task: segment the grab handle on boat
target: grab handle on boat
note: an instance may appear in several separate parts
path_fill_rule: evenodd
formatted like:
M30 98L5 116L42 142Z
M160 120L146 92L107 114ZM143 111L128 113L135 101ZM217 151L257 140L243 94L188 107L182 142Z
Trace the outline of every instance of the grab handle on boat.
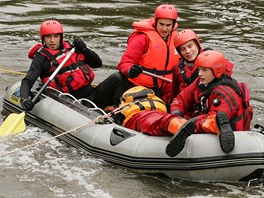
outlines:
M114 146L118 144L126 139L130 138L131 137L135 136L135 134L131 133L128 132L123 129L115 127L112 130L110 137L110 142L112 146Z

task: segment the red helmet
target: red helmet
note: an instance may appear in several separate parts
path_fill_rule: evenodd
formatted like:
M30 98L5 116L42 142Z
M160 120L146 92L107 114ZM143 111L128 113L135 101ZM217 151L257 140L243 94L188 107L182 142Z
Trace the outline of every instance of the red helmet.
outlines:
M159 6L155 9L155 15L154 13L155 22L157 18L162 18L175 20L176 22L178 15L177 9L174 6L166 4L163 4Z
M62 26L58 21L54 20L48 20L44 22L43 22L40 27L40 37L43 41L43 36L49 34L58 34L58 33L62 35L63 35L63 30Z
M223 54L217 51L211 50L207 50L209 51L205 51L199 54L195 62L195 67L199 67L199 66L203 67L212 68L215 76L216 78L220 78L224 72L226 67L226 60Z
M189 41L195 39L197 43L199 48L201 49L201 45L198 37L195 32L190 29L187 29L183 30L176 34L174 42L174 44L178 52L178 49L177 48L181 46L183 44Z

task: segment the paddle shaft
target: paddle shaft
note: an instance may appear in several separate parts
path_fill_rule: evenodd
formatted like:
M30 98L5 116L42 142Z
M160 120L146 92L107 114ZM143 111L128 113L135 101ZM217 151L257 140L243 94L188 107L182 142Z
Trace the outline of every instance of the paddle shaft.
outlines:
M24 131L26 127L24 120L26 112L22 112L21 114L10 114L2 124L0 127L0 137L14 133L18 134L19 133ZM53 79L57 74L59 71L74 52L76 48L72 48L61 63L52 74L49 78L48 80L41 88L37 93L33 99L32 101L35 103L35 102L41 94L43 91Z
M71 56L74 53L75 49L76 48L72 48L69 53L68 53L64 59L56 69L45 83L37 93L34 97L32 101L35 103L35 102L41 94L43 91L54 78L63 66L65 63Z
M142 73L156 78L160 79L164 81L172 83L171 82L173 81L171 79L167 78L154 74L150 72L144 71L144 69Z

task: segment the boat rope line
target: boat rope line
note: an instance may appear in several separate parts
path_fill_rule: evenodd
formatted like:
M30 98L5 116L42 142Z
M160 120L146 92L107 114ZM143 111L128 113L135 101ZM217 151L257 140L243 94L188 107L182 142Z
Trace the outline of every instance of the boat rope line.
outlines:
M260 178L255 178L248 181L247 187L253 186L252 185L253 182L257 182L257 184L261 187L263 187L264 185L264 175Z
M133 101L135 102L128 103L115 109L107 114L101 115L90 121L84 124L70 130L64 132L55 136L39 141L36 142L14 150L0 154L0 157L8 155L19 152L19 151L24 150L30 148L57 138L61 136L65 135L71 132L75 132L80 129L87 126L94 124L102 124L114 122L113 121L112 115L120 112L125 108L139 102L138 100Z
M5 73L9 73L19 75L24 75L27 73L15 71L3 69L0 69L0 72Z

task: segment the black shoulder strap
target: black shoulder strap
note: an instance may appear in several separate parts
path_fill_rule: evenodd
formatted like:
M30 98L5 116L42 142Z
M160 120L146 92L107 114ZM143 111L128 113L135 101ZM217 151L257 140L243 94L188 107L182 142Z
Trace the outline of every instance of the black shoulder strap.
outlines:
M218 80L218 81L211 85L204 95L204 98L208 99L211 94L212 90L216 87L220 85L225 85L231 87L241 98L242 96L242 94L239 86L237 81L231 77L225 74L223 74L222 78Z
M180 75L181 75L185 83L187 83L189 86L198 76L198 69L196 68L195 70L192 74L190 78L187 78L186 73L184 61L183 57L182 59L181 57L179 67L180 71Z
M41 47L38 51L38 53L46 55L50 61L52 65L52 66L56 66L57 68L58 64L58 63L55 56L53 55L48 51L43 48L45 47Z
M43 47L41 47L37 52L41 54L45 54L48 58L50 61L52 65L53 66L57 67L58 65L57 59L56 58L61 55L67 50L70 50L68 49L64 49L60 50L57 54L53 55Z

